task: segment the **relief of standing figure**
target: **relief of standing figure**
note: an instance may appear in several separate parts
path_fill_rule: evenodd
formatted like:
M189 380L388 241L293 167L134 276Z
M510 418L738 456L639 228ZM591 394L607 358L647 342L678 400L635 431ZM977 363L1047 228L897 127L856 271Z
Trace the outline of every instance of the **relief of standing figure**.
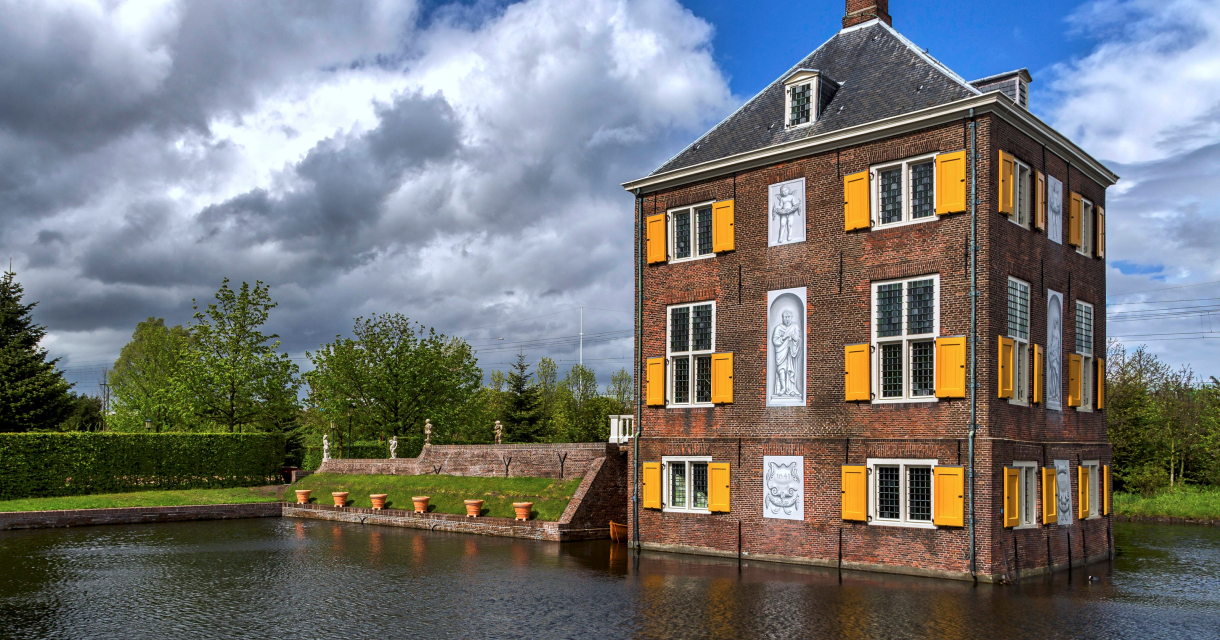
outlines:
M793 322L793 313L785 310L782 315L782 323L775 328L772 335L771 343L775 350L774 362L775 372L775 387L772 393L773 397L790 397L800 398L802 394L796 377L800 349L802 342L801 328Z

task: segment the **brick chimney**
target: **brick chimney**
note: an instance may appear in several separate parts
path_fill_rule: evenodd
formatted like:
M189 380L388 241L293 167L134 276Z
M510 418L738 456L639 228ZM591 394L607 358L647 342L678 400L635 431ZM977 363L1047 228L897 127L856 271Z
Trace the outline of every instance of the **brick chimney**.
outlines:
M844 28L863 23L875 19L879 19L892 26L891 18L888 12L888 0L846 0L846 12L843 22Z

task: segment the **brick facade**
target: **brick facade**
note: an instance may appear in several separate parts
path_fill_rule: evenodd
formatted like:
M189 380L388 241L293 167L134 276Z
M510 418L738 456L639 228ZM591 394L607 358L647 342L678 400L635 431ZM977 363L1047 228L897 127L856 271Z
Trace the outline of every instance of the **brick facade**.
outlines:
M874 458L932 458L942 465L967 465L970 401L965 399L889 404L844 401L844 345L870 342L872 281L929 274L939 274L939 336L967 335L970 331L969 212L905 226L844 232L844 177L885 161L965 149L970 141L967 118L920 130L640 195L640 226L646 217L683 205L712 200L735 200L735 250L688 262L640 265L643 326L641 360L666 355L666 307L671 304L715 300L715 352L734 352L734 403L707 408L642 407L638 463L673 455L706 455L731 465L732 507L730 513L696 514L640 509L639 541L646 547L890 571L969 577L969 541L967 528L914 529L843 521L840 510L840 467ZM1064 364L1075 343L1072 303L1077 298L1095 304L1094 343L1100 356L1105 346L1105 260L1081 256L1067 244L1068 193L1074 190L1104 208L1105 187L1002 119L986 113L977 117L978 252L978 425L975 492L977 566L980 579L991 580L1067 565L1069 535L1074 563L1110 552L1109 518L1017 530L1001 528L1003 468L1016 460L1073 460L1072 481L1079 460L1111 461L1104 412L1050 411L1042 405L1016 406L998 397L997 335L1007 334L1007 279L1011 275L1031 283L1031 342L1046 347L1046 288L1064 293ZM767 292L791 287L807 287L806 407L766 407ZM1064 245L1049 242L1046 233L1020 227L998 212L997 162L1000 149L1064 182ZM763 518L762 455L804 455L805 514L803 522ZM801 176L806 184L806 241L768 248L768 185Z

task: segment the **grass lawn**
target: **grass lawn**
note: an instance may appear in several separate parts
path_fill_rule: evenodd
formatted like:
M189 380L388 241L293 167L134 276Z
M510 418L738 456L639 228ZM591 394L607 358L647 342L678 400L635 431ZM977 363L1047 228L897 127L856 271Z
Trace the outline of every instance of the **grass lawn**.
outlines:
M533 502L533 517L539 520L554 521L559 519L581 481L579 478L566 481L544 478L511 477L507 478L463 477L443 475L398 476L380 475L312 474L291 486L289 490L312 489L311 502L333 505L331 492L349 491L348 506L371 507L370 493L388 493L387 508L413 509L412 496L431 496L429 512L461 515L466 513L464 503L465 499L484 499L483 515L497 517L514 517L512 502ZM294 500L293 493L288 493L288 500Z
M263 487L253 487L164 491L149 491L125 493L23 499L0 501L0 512L51 510L62 510L129 507L197 505L273 502L283 500L284 485L272 485Z
M1220 488L1202 488L1189 485L1177 488L1172 492L1165 490L1147 498L1141 494L1119 493L1115 494L1115 509L1118 514L1132 516L1175 517L1199 519L1220 519Z

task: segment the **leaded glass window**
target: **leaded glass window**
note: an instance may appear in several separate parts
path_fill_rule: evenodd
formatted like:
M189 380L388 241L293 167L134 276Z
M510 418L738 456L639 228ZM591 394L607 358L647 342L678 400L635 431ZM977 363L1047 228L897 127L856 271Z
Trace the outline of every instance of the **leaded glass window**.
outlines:
M937 276L925 276L903 281L874 284L875 315L874 348L876 373L874 397L883 400L900 400L908 398L931 399L935 397L934 368L935 349L931 339L937 333Z
M669 463L671 483L670 481L669 505L678 508L683 508L687 507L687 463Z
M670 261L679 261L714 256L713 245L713 213L710 204L693 208L684 208L670 211L668 219L670 238Z
M1077 300L1076 305L1076 336L1077 352L1086 356L1093 356L1093 305L1086 303Z
M879 466L875 468L877 480L877 517L887 519L897 519L901 518L900 507L900 475L898 466Z
M697 222L697 247L699 255L707 255L713 253L713 235L712 226L713 220L711 207L707 207L696 210Z
M931 469L927 467L907 467L908 519L914 521L932 521L932 486Z
M812 113L812 83L805 83L790 88L790 103L789 126L795 126L807 123L810 121Z
M666 510L673 511L700 511L705 512L708 508L708 467L709 463L707 458L674 458L666 457L662 459L666 469L665 495L663 499Z
M684 210L673 213L674 239L674 256L678 259L691 257L691 244L690 239L691 223L690 218L691 214L689 210Z
M910 170L911 194L911 218L916 219L923 218L934 215L935 209L933 194L933 162L929 161L912 165Z
M670 405L711 404L711 354L714 348L714 303L707 302L669 307L669 326L668 350L670 386L667 398Z
M880 172L880 207L882 224L888 224L902 221L903 215L902 186L902 168L898 168Z
M705 462L691 462L691 496L692 498L691 507L697 509L706 509L708 506L708 464Z
M1021 281L1010 278L1008 282L1008 327L1009 337L1024 340L1029 340L1029 314L1030 298L1029 285Z
M932 157L925 157L896 162L872 168L873 205L879 219L874 221L880 226L904 224L935 219L935 163Z

